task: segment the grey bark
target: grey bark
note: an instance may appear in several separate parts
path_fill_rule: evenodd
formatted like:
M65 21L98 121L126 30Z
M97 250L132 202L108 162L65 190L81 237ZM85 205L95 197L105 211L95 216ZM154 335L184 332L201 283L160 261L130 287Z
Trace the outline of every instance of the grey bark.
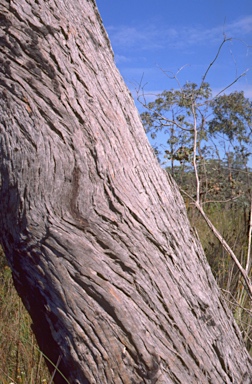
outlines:
M245 348L239 331L230 312L223 301L199 243L188 222L183 201L173 180L160 168L148 143L132 98L114 64L113 53L94 1L86 0L0 0L1 43L0 48L0 164L1 179L0 200L0 230L1 242L12 269L15 285L33 320L33 326L40 348L55 365L60 360L59 369L69 382L77 384L204 383L252 383L251 359ZM56 374L55 383L66 383L61 374Z

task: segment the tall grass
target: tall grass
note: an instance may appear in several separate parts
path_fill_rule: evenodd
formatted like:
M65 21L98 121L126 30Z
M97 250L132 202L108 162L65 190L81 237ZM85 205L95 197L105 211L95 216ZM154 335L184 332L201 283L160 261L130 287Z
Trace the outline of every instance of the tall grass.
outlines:
M209 228L205 221L197 210L191 206L188 210L188 216L191 222L192 226L196 228L207 258L213 273L217 281L242 333L244 341L249 352L252 357L252 319L251 300L244 286L238 269L229 255ZM214 204L206 209L207 215L237 256L241 264L245 267L248 247L248 228L249 212L246 212L243 207L228 206L228 209L220 204ZM251 270L249 276L251 279L252 275Z
M8 384L12 383L19 384L43 384L50 383L51 380L41 352L39 350L33 334L31 330L31 320L28 314L14 288L10 269L7 265L2 249L0 249L0 384Z

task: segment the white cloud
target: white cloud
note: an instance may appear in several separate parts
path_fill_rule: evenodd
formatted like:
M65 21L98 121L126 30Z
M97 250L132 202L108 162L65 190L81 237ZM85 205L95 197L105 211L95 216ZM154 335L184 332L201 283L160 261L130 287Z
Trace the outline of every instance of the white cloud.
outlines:
M160 33L156 26L150 26L145 27L130 27L126 26L116 27L108 27L106 28L113 45L118 47L122 46L124 49L127 48L147 49L160 48L161 46L157 39Z
M230 33L235 36L236 35L242 35L240 34L246 35L251 33L252 31L252 16L248 16L233 22L227 25L227 32Z
M202 44L214 44L221 41L222 37L242 39L251 34L252 30L252 16L248 16L238 20L212 28L206 28L202 25L195 27L176 26L167 28L165 25L159 25L152 23L144 24L131 27L127 26L115 27L111 26L107 28L113 46L118 48L122 47L125 49L150 50L170 47L179 49Z
M126 63L131 61L131 58L128 57L124 55L115 54L115 60L116 64Z

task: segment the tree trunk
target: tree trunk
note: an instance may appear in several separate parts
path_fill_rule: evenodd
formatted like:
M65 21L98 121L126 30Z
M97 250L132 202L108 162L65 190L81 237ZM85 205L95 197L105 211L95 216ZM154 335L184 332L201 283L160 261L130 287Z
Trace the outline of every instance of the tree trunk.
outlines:
M32 318L34 331L41 349L55 365L58 360L60 373L55 376L55 383L67 383L62 375L74 384L205 383L252 383L251 360L245 348L239 331L223 300L209 268L202 249L188 222L182 199L174 182L159 166L149 145L131 96L115 66L111 47L97 10L94 0L0 0L1 13L0 76L0 166L1 178L0 201L0 223L1 241L12 269L15 285Z

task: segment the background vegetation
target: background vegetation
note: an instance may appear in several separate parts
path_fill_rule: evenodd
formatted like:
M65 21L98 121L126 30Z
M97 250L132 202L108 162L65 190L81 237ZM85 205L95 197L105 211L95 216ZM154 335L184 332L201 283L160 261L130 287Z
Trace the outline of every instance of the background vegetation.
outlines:
M204 209L207 215L237 256L241 264L245 267L247 262L249 229L251 224L250 190L252 179L252 172L248 169L246 173L239 170L233 170L231 181L228 170L225 164L220 164L216 169L216 163L211 162L208 166L209 180L212 190L209 194L209 203L205 204ZM184 198L186 205L189 218L193 227L196 229L213 273L242 332L248 350L252 356L252 321L251 300L244 286L238 269L231 257L210 229L201 215L188 196L184 194ZM181 188L191 195L195 189L195 181L194 174L191 170L182 174L179 166L174 171L174 176ZM249 277L251 278L251 264L248 270Z

